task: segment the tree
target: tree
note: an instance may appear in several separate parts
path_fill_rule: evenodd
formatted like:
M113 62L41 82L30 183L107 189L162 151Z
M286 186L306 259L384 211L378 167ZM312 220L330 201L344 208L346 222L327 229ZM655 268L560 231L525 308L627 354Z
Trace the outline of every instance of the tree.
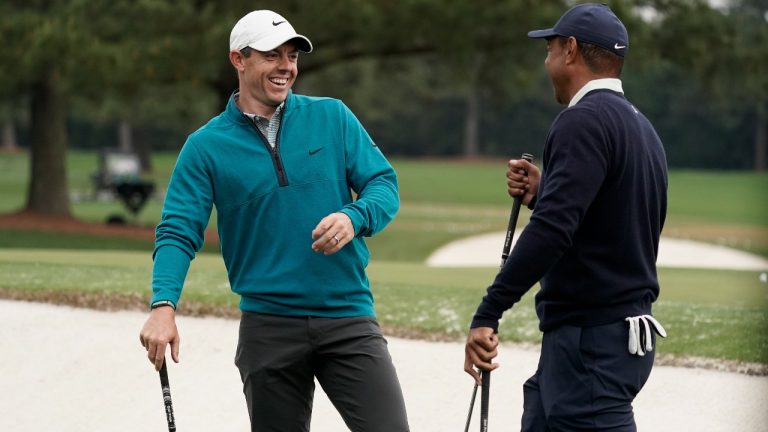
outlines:
M0 109L0 121L2 124L2 133L0 136L0 152L15 152L19 150L16 122L17 122L17 116L14 109L14 106L9 103Z
M748 113L745 121L752 125L754 170L766 170L766 157L768 122L766 115L768 108L768 24L766 20L767 6L759 0L744 0L734 2L732 6L724 10L713 9L705 0L682 1L662 4L663 19L657 24L656 33L660 42L662 58L685 69L701 84L700 88L711 100L711 107L724 119L744 116L744 112Z
M424 105L441 101L463 108L463 152L469 156L482 152L480 122L484 116L482 109L484 101L517 97L519 86L532 82L540 73L540 58L541 49L525 37L525 32L537 25L551 25L566 7L561 0L500 2L496 0L481 0L474 2L459 0L411 0L395 2L380 0L320 0L312 1L263 1L258 7L278 11L290 19L293 25L312 40L316 48L312 54L300 57L300 75L297 85L324 91L347 100L362 101L361 92L368 99L355 110L365 116L374 111L373 118L383 111L382 105L397 102L387 110L392 117L410 109L419 113ZM224 18L225 28L217 28L213 33L226 34L239 17L253 8L252 3L240 1L217 2ZM238 84L229 63L222 61L220 71L212 84L224 100ZM210 55L222 57L220 46ZM423 69L428 68L432 76L424 77ZM411 80L402 77L411 73Z
M206 69L194 60L195 48L203 45L209 7L195 1L177 2L162 0L95 2L87 0L72 0L56 2L30 0L4 2L0 7L0 40L9 41L0 56L4 72L0 73L0 84L3 88L0 94L6 101L19 94L30 94L31 164L26 211L65 217L70 217L66 170L67 134L66 122L73 99L85 99L102 108L105 116L130 121L141 120L149 93L162 94L157 90L175 86L177 82L202 84L201 76ZM163 114L187 110L184 97L168 98Z
M2 58L4 64L13 66L14 73L2 75L2 84L14 89L23 89L31 95L30 121L32 126L31 161L31 171L26 210L60 216L70 216L65 164L67 144L66 129L66 103L68 89L67 76L80 57L74 48L86 41L82 33L74 30L78 27L78 20L71 12L70 6L54 2L30 1L5 3L0 11L0 34L5 41L11 41L3 51Z
M151 170L150 161L151 143L143 139L134 139L134 125L159 126L185 129L189 132L190 125L198 124L211 114L212 97L205 81L214 69L211 60L202 57L211 41L208 30L215 18L213 4L193 1L173 2L165 0L138 1L118 0L86 11L95 24L93 30L100 40L99 54L102 59L99 70L94 72L102 83L99 87L89 86L90 91L83 94L89 117L93 120L116 123L117 148L138 153L145 173ZM108 15L110 19L103 19L101 15Z
M745 78L743 95L753 108L754 118L754 151L755 171L765 171L768 167L768 4L763 0L741 0L730 12L734 18L736 29L736 43L734 48L737 67L744 68L742 73Z

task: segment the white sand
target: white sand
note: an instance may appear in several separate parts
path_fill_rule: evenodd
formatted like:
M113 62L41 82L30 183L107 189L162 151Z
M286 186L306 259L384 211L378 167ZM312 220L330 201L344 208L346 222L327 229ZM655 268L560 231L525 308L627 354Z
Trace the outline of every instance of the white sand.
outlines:
M673 239L663 237L660 242L657 263L658 267L711 268L768 271L768 259L752 254L726 247L687 240ZM499 266L501 253L506 232L495 232L462 239L450 243L435 251L427 260L428 265L439 267L468 266ZM516 236L513 240L513 246L516 241Z
M103 312L24 302L0 301L0 431L115 432L162 431L166 428L158 376L151 367L138 340L138 332L147 314L134 312ZM751 377L731 373L657 366L634 406L640 431L744 432L768 430L768 377ZM233 363L237 332L237 320L179 317L178 322L182 336L181 365L169 364L169 373L178 429L182 432L248 431L248 421L238 373ZM412 432L442 432L463 430L473 381L463 372L463 345L459 343L437 343L389 338L391 350L405 395ZM519 430L519 420L522 410L522 383L535 369L538 353L504 345L498 360L503 366L493 374L489 430L494 432ZM318 387L312 426L313 431L346 431L339 417ZM471 430L478 430L479 397Z

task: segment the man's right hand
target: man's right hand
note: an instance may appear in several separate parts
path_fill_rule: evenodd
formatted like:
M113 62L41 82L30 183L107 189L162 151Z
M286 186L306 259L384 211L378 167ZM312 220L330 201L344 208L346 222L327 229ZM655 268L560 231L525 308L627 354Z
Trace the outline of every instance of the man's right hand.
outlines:
M522 196L522 204L527 205L531 202L532 198L537 194L541 177L541 174L537 166L523 159L513 159L508 161L508 169L506 174L507 180L508 194L512 197Z
M147 351L147 356L150 362L154 364L155 369L159 371L162 366L165 356L166 347L169 343L171 347L171 355L174 362L178 363L180 338L175 321L175 311L172 307L166 306L161 306L152 310L140 333L140 341L142 345Z

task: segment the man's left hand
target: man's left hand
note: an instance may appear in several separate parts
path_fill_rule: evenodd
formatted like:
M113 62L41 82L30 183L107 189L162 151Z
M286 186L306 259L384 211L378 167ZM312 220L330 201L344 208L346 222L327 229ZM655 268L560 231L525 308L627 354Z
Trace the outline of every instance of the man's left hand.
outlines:
M486 327L478 327L470 330L465 347L465 357L464 370L475 379L478 384L481 384L481 378L476 368L488 371L496 369L499 365L490 361L498 355L497 349L499 342L498 337L492 328Z
M316 252L330 255L339 251L342 247L353 239L355 235L353 225L350 218L345 213L337 212L329 215L322 219L312 232L312 239L315 240L311 247Z

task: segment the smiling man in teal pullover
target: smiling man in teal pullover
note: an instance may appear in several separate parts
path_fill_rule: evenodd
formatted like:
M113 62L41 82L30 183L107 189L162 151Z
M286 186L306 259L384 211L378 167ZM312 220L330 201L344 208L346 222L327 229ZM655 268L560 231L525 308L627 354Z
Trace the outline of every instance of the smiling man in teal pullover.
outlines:
M296 78L299 51L310 53L313 45L279 14L263 10L245 15L231 30L229 58L239 76L239 86L224 111L190 136L180 152L167 192L161 221L156 232L150 315L139 336L156 370L162 365L168 344L174 361L178 362L179 335L175 322L175 312L190 262L203 244L203 236L213 205L217 210L217 229L232 291L240 295L241 323L235 362L239 370L253 430L300 431L309 430L315 377L352 430L397 432L409 430L399 382L379 326L375 320L372 294L365 271L369 256L363 237L378 233L393 219L399 207L396 173L351 111L337 99L301 96L290 92Z

